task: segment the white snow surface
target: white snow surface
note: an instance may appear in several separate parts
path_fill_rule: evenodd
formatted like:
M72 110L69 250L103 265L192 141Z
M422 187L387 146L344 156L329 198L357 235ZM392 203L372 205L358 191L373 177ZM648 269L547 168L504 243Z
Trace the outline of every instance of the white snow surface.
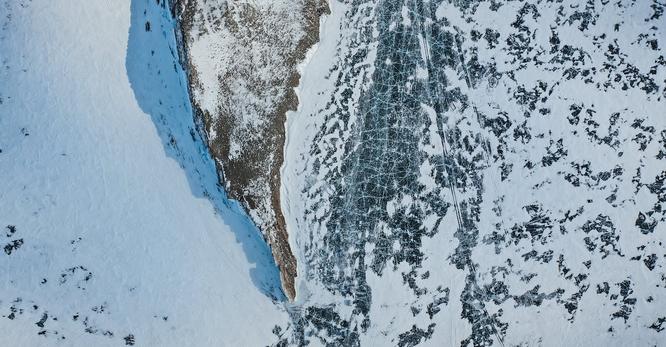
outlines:
M237 205L228 201L218 186L215 168L194 128L183 72L177 62L172 18L154 0L116 1L92 0L8 0L0 3L0 192L0 245L20 244L10 252L0 252L0 346L120 346L133 342L140 346L256 346L270 343L273 325L288 321L280 302L279 279L269 251L250 222Z

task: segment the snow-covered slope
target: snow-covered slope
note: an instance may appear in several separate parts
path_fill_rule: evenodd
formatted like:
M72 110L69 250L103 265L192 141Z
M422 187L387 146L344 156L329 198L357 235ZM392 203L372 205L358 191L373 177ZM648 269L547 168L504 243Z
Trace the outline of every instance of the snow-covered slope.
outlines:
M274 324L287 321L287 315L275 300L282 300L277 271L265 242L246 216L218 189L215 168L193 125L185 78L177 61L172 22L159 0L110 1L102 0L3 0L0 5L0 239L4 252L0 252L0 346L117 346L121 345L154 346L246 346L270 344Z

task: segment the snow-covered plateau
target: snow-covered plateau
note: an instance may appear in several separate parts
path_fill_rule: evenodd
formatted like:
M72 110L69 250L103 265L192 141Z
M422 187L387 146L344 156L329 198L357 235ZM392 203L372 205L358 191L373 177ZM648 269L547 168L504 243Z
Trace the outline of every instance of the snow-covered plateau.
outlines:
M0 346L666 346L666 2L657 0L0 0L0 249Z

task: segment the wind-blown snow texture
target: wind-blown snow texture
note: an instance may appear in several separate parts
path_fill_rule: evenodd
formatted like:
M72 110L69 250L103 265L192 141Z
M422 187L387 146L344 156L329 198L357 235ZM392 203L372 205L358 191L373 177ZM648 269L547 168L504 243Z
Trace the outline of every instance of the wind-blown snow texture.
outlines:
M273 298L282 299L277 269L258 231L218 187L215 167L193 125L185 78L178 62L170 13L154 0L114 1L98 0L34 1L0 1L0 247L0 346L210 346L214 345L253 346L272 340L274 324L287 321L288 314Z
M666 315L664 260L666 153L666 70L663 1L430 1L331 1L331 14L322 27L322 41L304 69L298 112L289 114L283 184L283 205L301 276L297 295L302 307L293 343L315 342L332 345L654 345L663 344Z

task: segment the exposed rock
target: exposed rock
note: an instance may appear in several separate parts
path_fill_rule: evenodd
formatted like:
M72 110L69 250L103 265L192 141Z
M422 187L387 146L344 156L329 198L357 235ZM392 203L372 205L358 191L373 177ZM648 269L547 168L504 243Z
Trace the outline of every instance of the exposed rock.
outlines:
M179 21L183 46L181 52L188 70L191 98L197 120L202 126L211 152L217 164L221 179L231 197L241 202L270 245L280 271L284 291L291 300L295 297L294 279L296 275L296 261L288 241L288 232L280 205L280 170L283 160L285 112L297 109L298 98L294 90L300 79L296 66L306 58L306 53L319 39L319 17L328 12L326 0L228 1L176 0L171 6Z

